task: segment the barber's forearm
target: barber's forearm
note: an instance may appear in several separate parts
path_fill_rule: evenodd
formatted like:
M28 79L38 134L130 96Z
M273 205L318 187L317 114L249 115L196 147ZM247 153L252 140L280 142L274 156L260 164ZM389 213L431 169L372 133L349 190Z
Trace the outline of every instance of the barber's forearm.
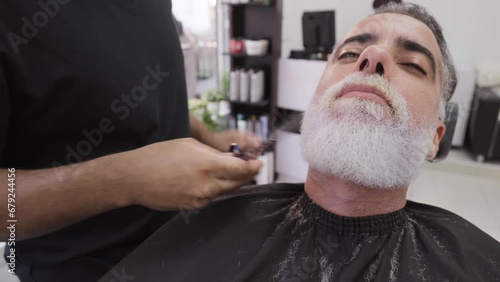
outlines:
M110 210L126 204L119 198L120 193L113 192L113 186L104 172L109 165L109 158L105 157L83 163L56 168L33 170L15 170L15 216L17 220L16 229L16 240L23 240L43 235L52 232L90 217ZM6 202L1 204L0 215L0 220L5 224L8 218L8 213L6 205L8 190L8 170L0 169L0 199ZM4 227L0 229L0 241L6 241L9 230Z
M196 117L192 114L190 112L189 117L190 129L190 133L191 137L199 141L200 142L210 146L212 146L213 133Z

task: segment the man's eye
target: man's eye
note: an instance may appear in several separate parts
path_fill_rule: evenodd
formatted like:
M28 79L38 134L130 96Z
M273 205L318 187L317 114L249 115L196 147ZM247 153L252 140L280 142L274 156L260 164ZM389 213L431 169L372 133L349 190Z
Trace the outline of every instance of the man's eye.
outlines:
M414 69L418 71L424 75L427 75L427 73L423 68L416 64L412 63L404 63L400 64Z
M337 58L340 60L346 58L356 58L360 55L359 54L352 52L346 52L342 54Z

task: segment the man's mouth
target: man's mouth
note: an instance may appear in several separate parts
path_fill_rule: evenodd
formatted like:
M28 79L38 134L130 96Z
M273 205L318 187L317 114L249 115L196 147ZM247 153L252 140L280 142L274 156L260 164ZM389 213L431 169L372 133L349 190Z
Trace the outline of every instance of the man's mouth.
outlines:
M392 103L382 91L375 87L366 85L347 85L342 89L340 93L337 97L337 99L344 98L352 98L365 99L373 101L373 102L388 106L392 109Z

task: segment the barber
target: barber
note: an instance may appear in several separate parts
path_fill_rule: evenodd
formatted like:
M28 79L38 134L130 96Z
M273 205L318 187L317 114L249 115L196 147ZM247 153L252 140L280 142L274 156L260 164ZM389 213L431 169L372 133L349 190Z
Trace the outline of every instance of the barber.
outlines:
M249 146L258 146L261 142L250 134L231 131L215 134L206 129L199 121L188 113L183 58L171 12L171 2L162 0L149 1L77 1L44 0L38 1L1 1L0 6L0 141L0 198L3 202L0 211L2 241L7 241L9 234L4 225L7 220L8 168L15 168L16 272L21 281L95 281L180 210L199 209L215 196L232 191L251 180L262 165L257 161L244 161L222 152L234 141Z

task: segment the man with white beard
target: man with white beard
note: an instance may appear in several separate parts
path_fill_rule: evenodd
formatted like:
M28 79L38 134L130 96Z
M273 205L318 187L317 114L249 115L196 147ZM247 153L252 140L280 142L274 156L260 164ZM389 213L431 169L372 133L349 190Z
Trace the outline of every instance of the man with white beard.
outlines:
M262 191L239 196L212 204L200 211L182 214L168 223L100 280L109 282L119 273L143 281L500 281L500 244L466 220L446 210L405 200L408 187L424 160L434 158L444 133L444 108L456 86L456 75L441 29L433 17L420 6L407 4L385 6L356 25L335 48L303 119L301 141L302 155L310 166L305 184L275 184Z

